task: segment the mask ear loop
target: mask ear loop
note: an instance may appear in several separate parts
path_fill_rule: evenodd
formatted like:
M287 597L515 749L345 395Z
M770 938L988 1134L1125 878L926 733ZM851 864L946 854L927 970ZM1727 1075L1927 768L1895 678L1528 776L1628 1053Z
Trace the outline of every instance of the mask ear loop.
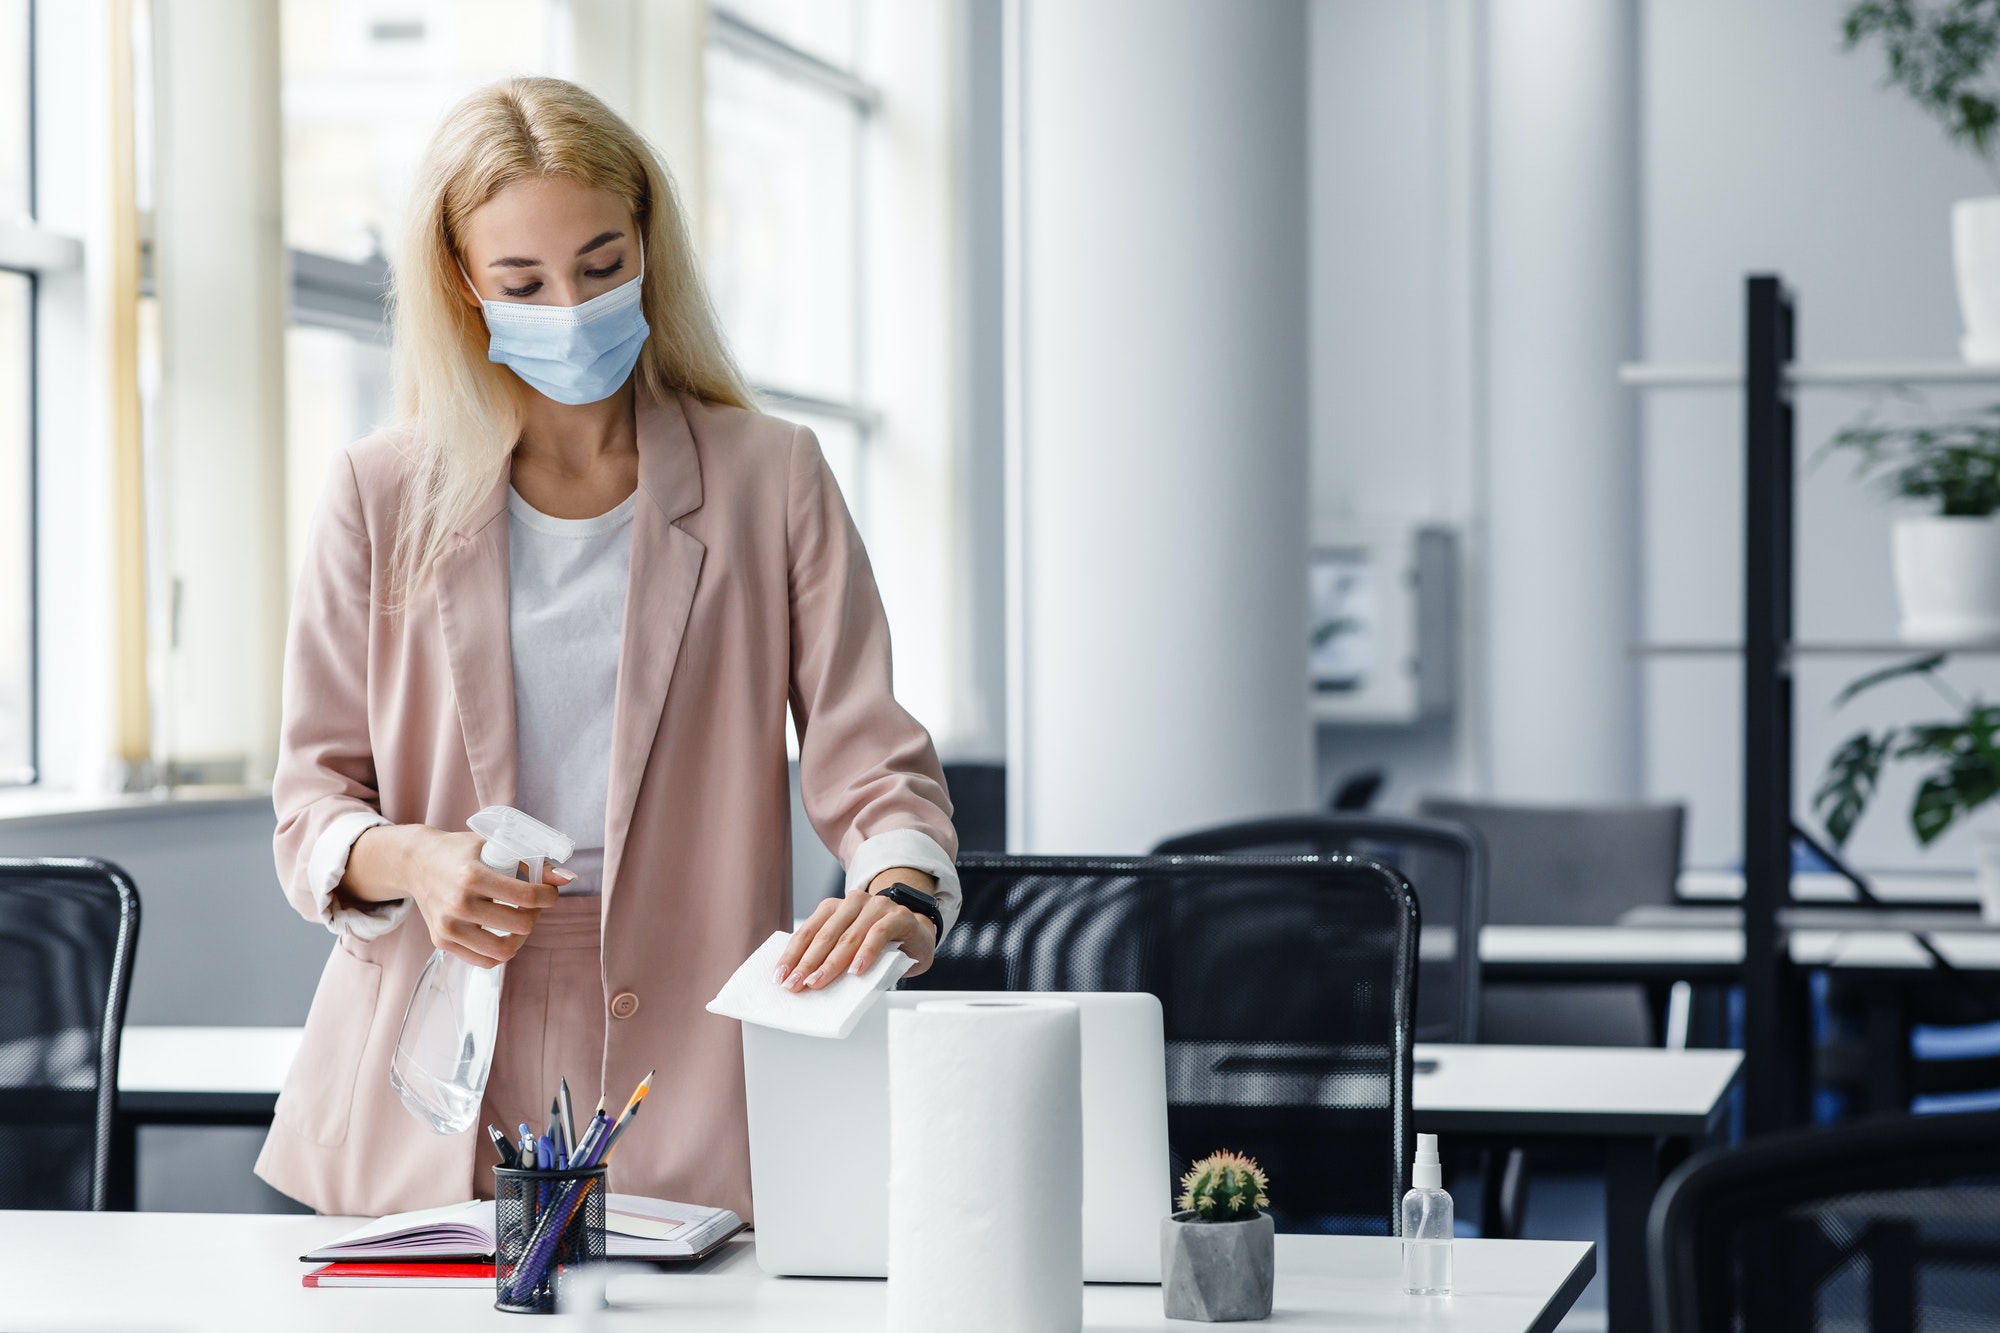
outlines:
M467 289L473 296L483 312L486 302L479 292L463 265L462 261L455 254L454 262L466 284Z

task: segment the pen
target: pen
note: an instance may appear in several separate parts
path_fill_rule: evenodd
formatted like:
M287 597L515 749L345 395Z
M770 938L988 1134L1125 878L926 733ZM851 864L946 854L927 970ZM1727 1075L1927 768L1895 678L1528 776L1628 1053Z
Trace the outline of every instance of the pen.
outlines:
M503 1166L512 1167L517 1165L518 1159L514 1149L505 1136L495 1127L489 1124L487 1131L499 1155Z
M601 1108L593 1116L589 1127L586 1131L586 1156L601 1140L610 1127L610 1121Z

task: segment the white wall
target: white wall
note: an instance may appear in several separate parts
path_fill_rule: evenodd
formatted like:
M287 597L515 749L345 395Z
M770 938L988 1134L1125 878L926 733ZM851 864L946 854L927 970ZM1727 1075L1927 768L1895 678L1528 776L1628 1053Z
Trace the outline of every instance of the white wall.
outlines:
M1306 9L1299 3L1110 0L1090 5L1023 3L1010 94L1016 98L1018 242L1013 520L1010 604L1010 845L1036 851L1136 851L1180 828L1304 805L1309 787L1303 628L1307 507L1305 317Z
M1643 349L1649 360L1731 362L1740 359L1744 273L1780 272L1796 293L1801 358L1824 360L1954 360L1959 329L1949 258L1949 207L1956 198L1993 192L1994 180L1897 92L1884 89L1880 48L1840 50L1841 0L1745 5L1725 0L1653 0L1643 10ZM1644 405L1645 631L1651 640L1733 642L1741 638L1742 475L1740 394L1717 392L1648 395ZM1888 561L1888 526L1899 506L1851 479L1842 460L1811 466L1812 453L1871 400L1863 394L1807 390L1798 397L1799 488L1797 630L1800 641L1890 641L1896 624ZM1646 668L1646 780L1650 792L1691 799L1690 861L1719 864L1740 855L1740 670L1734 658L1656 661ZM1797 673L1795 790L1802 813L1828 753L1857 726L1944 716L1942 705L1921 684L1900 684L1835 715L1828 708L1837 689L1881 659L1806 656ZM1911 778L1898 773L1850 846L1862 865L1969 867L1971 842L1961 830L1926 854L1906 830ZM1959 685L2000 695L2000 675L1989 663L1953 669ZM1928 394L1938 408L1988 400L1959 391Z
M1485 345L1477 293L1481 205L1475 168L1478 31L1476 0L1314 0L1310 7L1310 388L1314 524L1390 518L1441 523L1459 534L1458 698L1450 715L1412 726L1321 726L1316 737L1320 793L1358 770L1382 767L1391 778L1381 804L1403 809L1425 792L1479 790L1485 786L1483 588L1483 439L1477 423L1477 349Z
M1514 796L1491 752L1495 721L1519 691L1495 678L1479 606L1500 607L1484 536L1492 520L1486 415L1495 363L1484 340L1450 341L1463 320L1486 326L1492 163L1458 148L1464 106L1488 104L1490 6L1315 0L1313 11L1314 501L1323 513L1416 515L1462 525L1467 536L1464 688L1458 715L1428 728L1323 728L1318 749L1322 785L1371 762L1391 765L1390 806L1438 788ZM1957 197L1993 192L1993 180L1883 80L1880 50L1840 50L1841 0L1748 6L1725 0L1647 0L1636 8L1638 354L1653 361L1735 362L1740 356L1744 274L1780 271L1797 292L1802 357L1821 359L1951 359L1959 330L1948 251L1948 208ZM1644 395L1639 411L1636 639L1730 644L1741 638L1741 397L1733 391ZM1871 400L1816 390L1801 396L1798 627L1801 640L1888 641L1896 623L1886 548L1896 504L1852 480L1843 461L1812 465L1813 452ZM1732 862L1740 850L1740 665L1736 657L1649 659L1639 668L1640 733L1632 742L1642 795L1690 802L1689 863ZM1857 727L1944 715L1922 684L1898 684L1835 715L1828 707L1839 687L1879 659L1806 656L1798 669L1796 789L1803 814L1828 752ZM1967 867L1970 839L1957 831L1927 853L1907 833L1908 772L1894 774L1851 847L1860 862L1880 867ZM2000 663L1954 664L1958 685L2000 696ZM1472 424L1454 433L1439 404L1470 400ZM1471 265L1455 260L1454 227L1473 232ZM1938 408L1984 401L1976 393L1932 391ZM1534 374L1538 346L1513 349ZM1576 646L1560 637L1546 646L1552 658ZM1578 542L1577 561L1602 558Z

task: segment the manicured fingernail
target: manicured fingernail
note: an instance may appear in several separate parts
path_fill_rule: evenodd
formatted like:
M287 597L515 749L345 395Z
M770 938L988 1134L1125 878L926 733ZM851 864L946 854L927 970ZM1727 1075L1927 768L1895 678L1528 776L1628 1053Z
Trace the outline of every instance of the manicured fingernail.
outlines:
M775 982L782 985L786 980L788 973L788 969L785 965L779 964L774 971L773 978Z
M807 977L804 984L808 988L815 988L820 984L823 973L816 970Z
M859 975L863 973L865 969L865 962L862 958L857 957L848 970L850 975Z
M575 874L566 870L556 869L554 874L559 883L566 884L574 882L578 878Z

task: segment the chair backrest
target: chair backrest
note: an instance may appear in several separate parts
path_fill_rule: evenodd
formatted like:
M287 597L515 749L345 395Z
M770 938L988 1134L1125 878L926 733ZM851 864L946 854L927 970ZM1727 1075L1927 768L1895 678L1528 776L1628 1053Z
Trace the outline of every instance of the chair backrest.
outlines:
M0 1208L103 1209L106 1205L120 1040L139 922L138 892L122 869L94 859L0 859Z
M1466 825L1480 834L1487 855L1486 921L1506 925L1611 925L1630 907L1672 902L1680 868L1685 808L1677 804L1589 807L1547 807L1492 804L1427 797L1420 805L1422 815Z
M1485 851L1476 831L1444 820L1365 814L1321 814L1270 818L1209 828L1168 838L1153 849L1156 855L1277 855L1354 856L1396 869L1410 882L1418 897L1422 922L1415 1029L1417 1041L1469 1043L1478 1041L1482 980L1478 950L1471 946L1485 920Z
M1886 1333L1890 1330L1993 1327L2000 1307L2000 1113L1920 1117L1895 1115L1770 1136L1738 1149L1718 1149L1682 1165L1653 1202L1649 1239L1655 1327L1663 1333L1709 1333L1740 1328L1781 1333Z
M1024 857L974 855L959 859L963 908L930 973L906 983L922 989L1145 990L1161 998L1167 1044L1170 1141L1179 1166L1223 1147L1257 1155L1273 1176L1274 1213L1281 1229L1394 1233L1412 1145L1410 1085L1418 921L1415 894L1397 872L1356 858Z
M952 820L961 851L1002 852L1006 851L1006 772L1004 764L996 761L960 761L944 761L942 767L948 792L953 805Z

